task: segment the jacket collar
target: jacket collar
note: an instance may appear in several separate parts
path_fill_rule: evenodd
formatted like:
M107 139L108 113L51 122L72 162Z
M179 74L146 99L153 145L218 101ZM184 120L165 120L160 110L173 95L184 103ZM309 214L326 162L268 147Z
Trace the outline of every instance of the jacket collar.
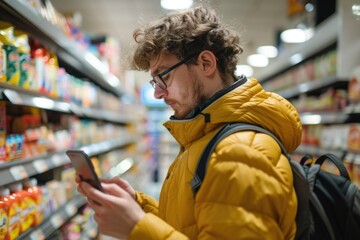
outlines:
M214 94L214 95L204 102L198 105L186 116L184 120L187 120L195 118L199 113L200 115L202 111L208 106L222 96L240 86L246 82L247 80L246 76L242 75L241 75L238 80L237 80L231 85L230 86L223 89ZM171 116L170 119L173 120L178 120L175 116Z
M210 106L219 99L224 97L224 96L245 84L248 80L243 74L238 80L228 87L224 88L216 93L206 101L202 103L197 106L190 112L186 118L182 119L177 119L173 116L169 118L171 119L163 124L177 141L180 145L184 146L189 143L201 137L208 132L214 129L223 123L220 122L211 123L211 114L213 109ZM215 111L219 111L216 108Z
M226 123L235 122L241 122L259 125L276 135L282 142L289 153L293 151L299 144L301 140L301 123L299 115L294 107L288 101L277 94L265 91L256 79L248 79L242 77L232 85L220 91L201 105L197 106L189 116L185 119L178 120L173 118L163 124L178 142L182 146L186 147L194 141L215 130Z

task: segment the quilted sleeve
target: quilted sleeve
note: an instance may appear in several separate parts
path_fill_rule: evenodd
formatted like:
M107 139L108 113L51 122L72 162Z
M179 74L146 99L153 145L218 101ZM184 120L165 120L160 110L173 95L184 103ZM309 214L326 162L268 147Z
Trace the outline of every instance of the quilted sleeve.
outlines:
M157 215L158 211L158 201L147 195L141 192L136 192L136 200L143 210L147 213L152 213L156 215Z
M172 227L164 221L158 217L150 213L147 213L135 226L129 236L129 240L138 240L142 239L151 240L168 239L168 240L172 239L181 240L189 240L186 236L177 231Z

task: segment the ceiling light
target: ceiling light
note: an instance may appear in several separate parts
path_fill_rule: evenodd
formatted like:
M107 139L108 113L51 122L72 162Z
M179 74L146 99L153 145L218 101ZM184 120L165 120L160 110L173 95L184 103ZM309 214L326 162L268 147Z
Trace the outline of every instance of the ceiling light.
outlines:
M360 16L360 4L355 4L353 5L352 6L352 11L353 15L358 16Z
M277 48L273 46L260 46L262 47L258 47L257 50L258 53L264 55L269 58L273 58L277 56L278 52Z
M261 54L252 54L247 57L247 63L254 67L266 67L268 65L269 61L267 57Z
M236 66L235 75L238 76L239 76L243 74L247 77L251 77L253 74L253 68L248 65L238 65Z
M314 9L314 5L311 3L307 3L305 6L305 10L308 12L312 12Z
M308 40L312 37L314 32L313 31L312 29L305 29L305 30L295 28L297 29L289 29L282 32L280 36L282 41L288 43L300 43L304 42Z
M190 8L193 2L193 0L161 0L161 7L165 9L172 10L185 9Z

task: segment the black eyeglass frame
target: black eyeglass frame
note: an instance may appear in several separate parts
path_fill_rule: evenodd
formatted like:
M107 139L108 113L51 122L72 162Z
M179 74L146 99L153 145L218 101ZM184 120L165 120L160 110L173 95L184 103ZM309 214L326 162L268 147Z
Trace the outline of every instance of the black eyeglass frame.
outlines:
M153 79L149 81L150 85L155 89L157 84L161 89L165 90L167 89L167 85L163 79L162 77L167 74L181 65L186 63L187 62L195 56L197 55L195 54L193 54L185 58L179 62L172 66L160 73L154 76L153 75ZM155 78L159 78L163 84L163 85L156 80L155 79Z

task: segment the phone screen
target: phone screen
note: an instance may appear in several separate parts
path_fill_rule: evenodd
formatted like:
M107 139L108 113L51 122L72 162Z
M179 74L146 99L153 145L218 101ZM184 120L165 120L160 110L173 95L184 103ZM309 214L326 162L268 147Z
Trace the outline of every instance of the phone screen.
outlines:
M99 190L104 192L93 165L90 158L84 151L80 150L68 150L66 153L71 161L74 168L82 181L86 181L87 182Z

